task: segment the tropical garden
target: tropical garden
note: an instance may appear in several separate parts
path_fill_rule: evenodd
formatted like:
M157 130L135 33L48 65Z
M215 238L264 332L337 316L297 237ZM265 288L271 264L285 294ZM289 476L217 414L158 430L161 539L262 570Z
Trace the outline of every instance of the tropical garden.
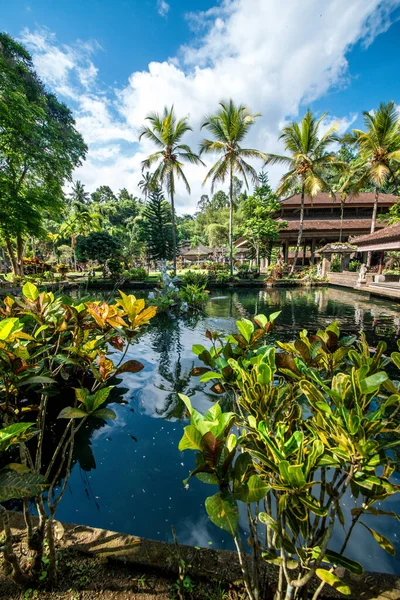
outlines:
M0 34L0 230L4 295L0 307L0 461L0 495L1 551L4 574L31 597L39 590L57 589L61 546L56 537L57 516L74 484L73 472L83 437L108 430L110 443L124 417L123 385L142 391L156 350L160 355L155 387L166 396L165 406L154 409L154 416L178 427L180 442L173 445L174 464L182 452L191 469L182 486L206 488L203 512L211 524L228 536L241 570L240 584L204 597L288 600L325 597L328 587L347 597L355 593L346 574L363 575L362 559L351 554L352 540L360 529L391 558L396 553L396 541L380 531L388 519L397 525L399 518L391 502L399 490L400 347L394 345L395 334L371 343L362 327L343 332L335 320L298 325L293 300L286 317L271 296L247 310L244 297L230 295L228 315L212 308L207 287L213 277L218 285L249 275L250 266L239 268L235 261L234 241L243 235L249 241L256 272L262 257L276 262L274 243L285 224L275 219L281 198L300 193L300 224L292 273L301 247L305 197L327 192L344 206L348 195L373 190L375 199L372 229L376 226L380 193L399 193L400 165L400 118L394 102L383 103L374 111L364 113L365 128L340 137L336 125L324 129L325 114L316 117L309 109L300 121L285 124L279 137L286 152L282 156L248 146L246 139L260 116L232 100L221 101L217 110L201 119L204 136L197 151L186 143L191 127L189 116L177 115L173 106L148 116L137 137L151 141L155 151L143 161L139 197L126 189L114 190L104 185L91 192L72 176L89 151L69 111L42 83L25 48L6 34ZM214 156L203 183L210 192L199 197L195 215L176 215L175 204L177 185L191 192L186 165L204 166ZM220 257L200 268L183 272L179 256L183 245L218 248ZM190 567L177 553L177 580L169 597L199 597L190 576ZM94 284L74 294L66 294L56 284L71 276ZM18 546L12 526L12 510L21 511L24 521L23 553ZM153 281L154 291L134 294L121 289L125 283ZM188 371L182 368L183 345L178 328L185 328L192 352ZM285 171L275 191L267 176L268 165L282 165ZM114 288L108 298L92 289L109 278ZM390 224L400 220L398 203L387 214ZM205 331L205 343L192 343L192 339ZM207 310L213 311L215 329L209 324ZM120 453L116 470L124 471ZM169 458L167 443L159 451ZM97 464L91 450L90 468ZM286 330L279 324L290 318Z

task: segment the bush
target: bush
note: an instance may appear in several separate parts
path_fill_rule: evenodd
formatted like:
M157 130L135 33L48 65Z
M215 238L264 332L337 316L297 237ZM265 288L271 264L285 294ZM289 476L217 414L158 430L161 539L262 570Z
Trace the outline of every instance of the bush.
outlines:
M110 271L111 276L114 277L120 276L122 272L122 264L118 259L114 258L110 258L107 262L107 265Z
M341 268L341 259L339 256L335 256L331 262L330 271L333 272L340 272Z
M194 284L187 284L180 289L179 294L180 299L184 302L190 307L195 308L201 308L208 299L208 291L204 290L205 286L198 286Z
M131 279L135 281L145 281L148 275L146 269L142 267L137 267L139 268L131 268L129 272L130 274L130 279Z
M354 272L359 271L359 270L361 266L361 262L357 260L353 260L349 262L348 269L350 272Z
M230 275L229 271L219 271L216 273L215 280L218 283L226 283L230 281Z
M183 276L182 281L184 285L190 285L201 286L205 287L207 285L209 277L207 273L199 272L194 272L190 270Z

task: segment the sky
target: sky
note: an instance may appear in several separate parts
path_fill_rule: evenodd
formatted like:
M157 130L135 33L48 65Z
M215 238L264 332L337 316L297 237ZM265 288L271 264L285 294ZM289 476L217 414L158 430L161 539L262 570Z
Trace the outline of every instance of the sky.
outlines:
M86 160L74 173L74 179L83 181L90 193L100 185L109 185L115 192L124 187L135 194L140 194L141 162L154 148L148 140L138 141L138 132L148 114L174 104L178 116L189 116L192 130L185 140L196 152L201 136L200 125L204 116L217 110L220 99L231 98L260 114L243 145L274 153L285 151L278 140L279 130L286 121L298 120L309 107L319 115L328 111L323 127L337 122L340 134L355 126L362 127L362 111L375 109L381 102L393 100L400 105L400 82L397 50L400 38L400 0L189 0L0 0L0 28L22 42L31 53L37 71L47 86L73 110L77 127L90 148ZM201 185L212 162L208 158L206 168L189 165L184 168L192 190L190 197L182 185L177 186L176 206L179 213L193 213L201 194L210 192L209 186ZM282 172L278 167L268 169L271 184L276 185ZM260 170L263 164L255 162L254 166Z

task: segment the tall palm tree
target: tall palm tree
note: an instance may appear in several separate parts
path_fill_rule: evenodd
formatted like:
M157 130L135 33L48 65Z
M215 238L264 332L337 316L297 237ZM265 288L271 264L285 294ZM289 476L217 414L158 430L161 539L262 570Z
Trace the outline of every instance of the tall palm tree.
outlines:
M153 175L148 171L144 172L146 173L142 172L142 176L143 178L139 181L138 185L144 195L146 201L151 192L156 188L156 186L154 182Z
M244 159L253 158L266 160L268 156L259 150L242 148L241 144L259 114L252 114L245 105L237 105L231 100L219 102L221 108L216 115L206 116L200 128L206 128L213 136L214 140L203 139L200 144L200 156L204 153L219 153L220 157L207 174L203 183L210 179L212 192L217 183L223 183L228 177L229 183L230 216L229 223L229 240L230 274L233 275L233 206L234 196L233 183L235 174L242 176L247 188L249 177L254 184L257 180L257 171Z
M363 168L357 184L358 190L373 184L375 191L375 196L371 226L371 233L375 232L379 199L379 194L384 183L391 179L397 186L396 171L400 164L400 116L395 104L393 101L386 103L381 103L377 111L363 113L366 132L355 128L351 133L344 136L343 141L356 145L359 150L360 160ZM368 266L370 266L371 252L368 256Z
M317 120L309 109L300 123L293 122L284 127L279 137L284 143L285 148L292 155L288 156L269 154L265 163L271 165L278 164L286 166L288 170L282 177L276 192L279 197L287 195L300 187L301 193L300 216L299 230L293 263L291 269L291 275L294 272L302 239L304 220L304 200L306 194L312 198L323 189L332 191L324 176L324 170L329 166L340 164L335 154L327 151L329 145L333 142L338 141L338 137L336 133L337 125L330 127L326 133L320 136L320 126L327 113L322 114Z
M88 192L86 192L84 184L80 181L78 179L73 186L70 194L70 198L72 202L77 202L83 204L88 204L89 202L90 197Z
M142 169L149 169L153 164L157 163L153 176L154 184L165 185L170 198L172 213L173 255L173 269L176 274L176 237L174 200L175 192L175 178L182 179L189 194L190 186L183 171L183 161L198 165L203 163L197 154L193 153L188 145L181 143L184 134L192 130L187 116L177 120L173 105L169 110L166 106L161 115L155 112L145 117L151 124L147 126L143 126L139 136L139 140L144 137L152 141L159 149L142 162Z

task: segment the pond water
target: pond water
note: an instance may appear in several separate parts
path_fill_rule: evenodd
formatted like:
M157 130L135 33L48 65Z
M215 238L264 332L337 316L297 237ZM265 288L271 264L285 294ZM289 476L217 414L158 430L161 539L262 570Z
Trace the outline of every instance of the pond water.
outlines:
M229 535L216 527L209 521L204 508L205 498L217 490L193 478L187 490L182 482L194 467L195 453L188 451L181 453L177 448L186 420L185 407L176 394L180 392L190 395L197 410L205 412L218 397L208 391L211 384L201 384L189 375L193 366L200 363L190 350L195 343L209 344L204 337L206 329L229 333L234 330L236 319L282 310L274 335L283 340L290 340L303 328L315 331L336 319L344 333L365 331L369 342L374 347L380 339L386 340L391 351L395 349L400 329L399 305L381 300L369 300L364 296L341 289L316 288L304 289L213 291L205 309L206 315L193 318L157 317L131 348L126 357L141 361L146 366L139 374L125 374L120 391L125 404L111 404L117 415L117 419L96 430L90 424L77 441L75 463L67 491L57 513L57 519L171 542L171 524L175 527L178 539L182 543L208 547L234 549ZM349 544L347 555L362 562L367 570L400 573L400 558L387 555L360 525ZM371 520L371 526L390 538L399 551L400 523L392 518L379 522ZM337 549L343 539L343 532L338 524L332 546ZM385 510L396 510L396 496L385 503ZM243 511L241 522L246 529L246 518ZM353 501L349 498L349 511Z

